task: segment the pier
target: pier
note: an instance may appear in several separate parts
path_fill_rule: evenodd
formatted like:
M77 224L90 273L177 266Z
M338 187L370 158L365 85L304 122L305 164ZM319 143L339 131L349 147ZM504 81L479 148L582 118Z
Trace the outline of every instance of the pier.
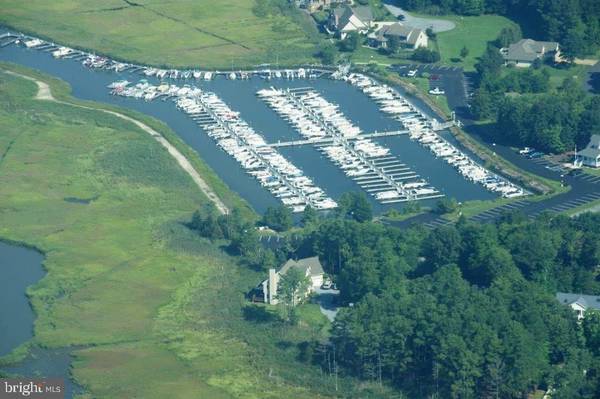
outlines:
M266 102L304 135L311 135L314 129L318 130L318 137L268 144L269 147L286 147L306 145L314 145L343 170L345 174L381 202L393 200L399 202L441 197L444 195L432 188L415 173L393 156L389 156L389 150L368 140L371 138L404 135L408 135L410 130L401 130L364 134L341 114L336 105L329 103L310 87L303 87L293 89L264 91L258 95L265 98Z
M321 144L327 144L335 142L335 137L330 136L328 137L317 138L311 139L297 140L272 143L265 145L273 148L282 147L289 147L306 145ZM405 135L409 134L409 130L398 130L396 131L378 132L366 134L362 134L354 137L349 137L345 140L357 140L370 138L383 137Z

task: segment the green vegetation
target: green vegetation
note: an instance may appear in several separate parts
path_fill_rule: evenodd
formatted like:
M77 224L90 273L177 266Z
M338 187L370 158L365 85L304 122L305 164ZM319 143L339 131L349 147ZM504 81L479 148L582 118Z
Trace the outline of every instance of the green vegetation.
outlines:
M436 42L441 58L442 63L461 66L467 71L473 70L478 58L484 53L488 41L494 40L504 28L515 27L514 23L505 17L494 15L483 15L479 16L458 17L456 16L446 17L438 17L441 19L448 19L455 23L456 27L452 30L438 33ZM464 47L468 48L468 53L463 58L461 52Z
M322 326L313 327L305 323L292 327L279 327L276 321L270 324L247 320L242 293L262 279L262 275L237 265L236 259L223 254L218 245L191 233L181 222L187 220L193 211L207 202L199 190L166 151L147 134L128 122L104 113L31 98L36 90L35 83L0 73L0 124L2 129L0 173L2 221L0 237L36 246L46 254L47 277L27 291L37 316L33 344L51 347L77 345L92 346L75 351L76 359L72 371L75 378L95 398L140 397L151 398L204 396L214 398L244 397L323 397L334 389L331 381L324 382L317 369L295 363L296 343L321 337ZM67 197L95 198L89 205L64 201ZM66 89L43 77L55 92L66 98ZM277 347L279 341L291 342L292 348Z
M600 46L600 4L595 0L572 0L568 1L536 0L456 0L451 2L444 0L398 0L399 4L411 10L422 11L433 14L446 14L450 12L466 16L488 14L497 14L511 17L519 21L523 30L527 32L528 36L538 37L544 40L558 41L561 45L563 55L571 60L575 57L595 53Z
M59 0L55 1L33 0L24 3L18 0L7 0L2 3L0 22L23 31L35 33L61 43L110 55L115 58L152 65L179 66L200 66L210 68L231 68L232 64L237 67L268 63L292 64L312 61L317 33L308 16L302 14L285 0L265 0L261 1L239 0L210 1L184 0L165 2L149 0L138 0L130 2L111 0L101 2L91 1Z
M425 95L435 104L439 107L439 108L444 114L446 118L450 118L451 112L447 99L446 95L430 95L429 91L431 87L428 78L424 77L416 77L414 78L400 78L400 79L413 84Z
M339 361L347 371L367 381L383 381L400 389L409 397L422 398L445 392L442 398L489 397L522 398L540 388L555 388L555 398L593 398L600 388L597 343L600 326L596 317L590 317L589 326L582 331L573 312L554 298L556 291L600 293L597 265L600 260L599 216L586 215L573 219L565 217L543 217L534 222L517 213L506 215L495 224L481 225L460 220L456 225L445 226L429 232L419 228L402 231L366 222L361 224L347 220L324 220L308 239L341 289L342 300L355 306L342 309L334 324L333 338Z

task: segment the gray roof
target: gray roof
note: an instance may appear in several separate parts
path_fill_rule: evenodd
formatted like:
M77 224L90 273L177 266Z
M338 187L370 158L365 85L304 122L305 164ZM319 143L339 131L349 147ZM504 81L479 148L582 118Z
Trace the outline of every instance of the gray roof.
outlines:
M556 295L557 300L562 304L567 305L571 305L576 303L585 309L589 309L600 310L600 296L587 295L570 293L564 293L558 292Z
M422 29L415 28L397 23L392 24L383 26L377 33L377 40L382 41L387 41L387 37L394 36L400 38L401 40L413 45L416 43L417 39L422 32Z
M354 15L360 20L364 23L367 23L373 21L373 17L372 12L370 6L362 6L352 7L345 5L333 9L333 13L338 29L347 25L349 21L351 16Z
M286 262L279 271L279 275L284 275L291 267L298 268L305 272L310 267L310 275L319 275L324 273L322 266L317 256L312 257L296 260L291 259Z
M518 61L531 62L549 52L556 52L559 46L557 42L536 41L531 39L522 39L515 43L510 45L507 50L504 56L505 59L513 61Z
M366 23L370 22L374 20L371 8L370 6L357 6L352 8L353 13L363 22Z
M600 154L600 135L592 135L588 144L586 148L582 150L577 152L577 156L582 156L590 158L597 158Z

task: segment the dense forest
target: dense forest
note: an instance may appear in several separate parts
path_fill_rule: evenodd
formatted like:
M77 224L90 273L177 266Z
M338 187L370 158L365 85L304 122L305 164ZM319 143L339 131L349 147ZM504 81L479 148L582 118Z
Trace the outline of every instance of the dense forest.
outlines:
M397 4L408 9L433 14L443 14L454 13L464 15L479 15L485 13L490 13L504 15L519 22L526 33L534 39L558 41L566 53L578 56L595 52L600 45L600 3L596 0L396 0Z
M341 210L322 217L309 208L302 217L302 227L293 233L300 238L273 251L263 248L252 225L240 221L239 213L221 217L206 209L197 213L190 226L211 239L231 236L230 250L240 255L243 263L265 269L289 257L317 255L340 289L343 307L332 328L331 342L323 349L322 343L306 342L303 346L301 359L331 370L331 361L340 367L339 372L369 381L390 385L412 398L522 398L535 389L554 389L553 398L600 398L600 315L588 314L583 323L578 323L573 312L554 298L557 291L600 294L600 215L585 214L576 218L542 216L534 222L517 213L506 214L494 224L480 225L461 220L457 224L428 231L419 227L403 230L372 222L360 195L346 195ZM285 212L272 210L264 221L280 226Z

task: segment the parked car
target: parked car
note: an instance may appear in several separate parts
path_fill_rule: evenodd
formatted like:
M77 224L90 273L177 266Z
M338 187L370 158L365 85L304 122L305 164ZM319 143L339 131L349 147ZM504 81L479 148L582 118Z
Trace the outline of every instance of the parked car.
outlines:
M418 70L416 69L408 71L407 76L410 77L415 77L417 74Z
M531 154L529 153L535 152L535 148L525 147L523 149L519 150L519 154L524 155Z
M329 279L325 279L321 287L323 289L331 289L333 284L331 280Z
M440 89L439 87L435 87L434 89L430 89L429 92L429 94L436 95L441 95L445 94L445 91Z

